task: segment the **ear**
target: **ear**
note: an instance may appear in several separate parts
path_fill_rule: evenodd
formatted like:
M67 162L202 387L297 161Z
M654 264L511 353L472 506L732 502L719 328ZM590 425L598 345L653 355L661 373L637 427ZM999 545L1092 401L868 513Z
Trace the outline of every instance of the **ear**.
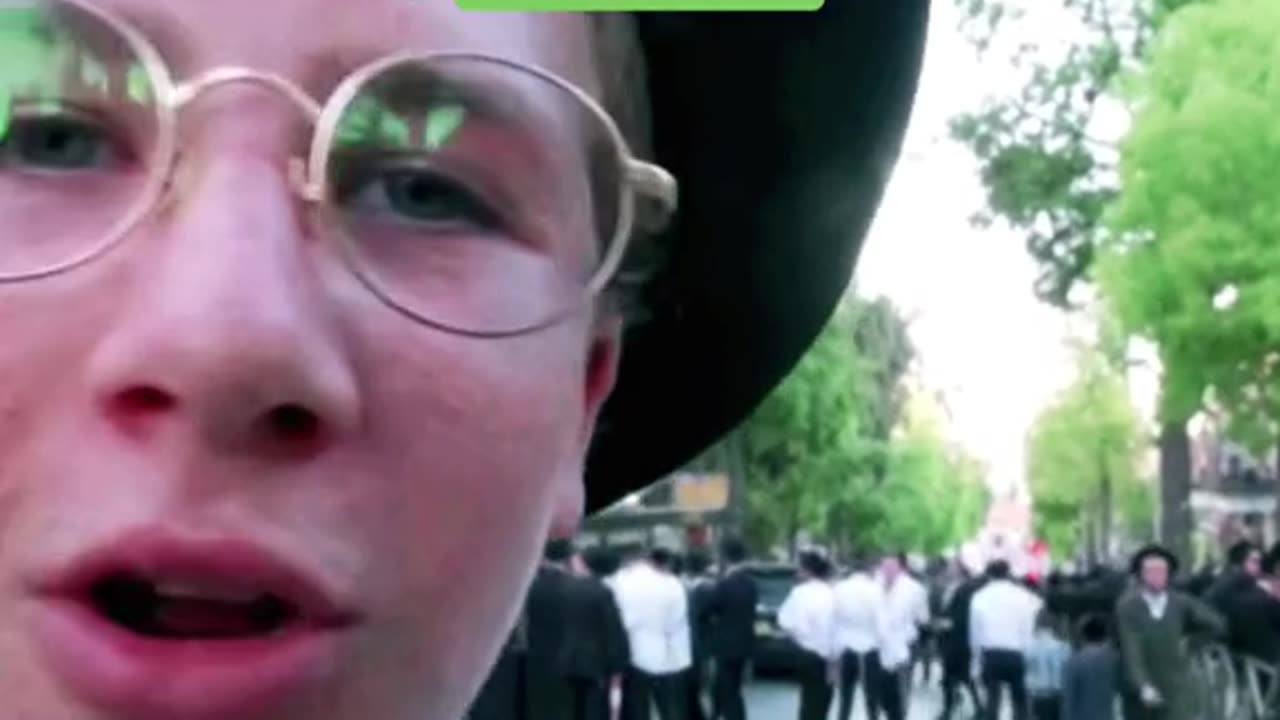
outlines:
M611 317L598 321L585 357L583 391L579 399L582 404L576 450L561 474L549 534L550 539L570 538L577 532L582 518L585 499L585 461L603 405L616 384L621 350L622 326L621 318Z

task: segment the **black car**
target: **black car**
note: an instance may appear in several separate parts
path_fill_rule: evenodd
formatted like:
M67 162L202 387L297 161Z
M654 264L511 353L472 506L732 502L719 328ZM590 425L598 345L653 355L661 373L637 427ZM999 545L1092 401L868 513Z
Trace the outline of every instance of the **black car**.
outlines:
M749 567L749 571L756 583L758 596L755 631L755 643L753 657L754 673L758 675L772 675L789 674L794 670L799 649L796 644L781 631L777 623L777 613L791 590L798 582L797 567L787 564L760 564Z

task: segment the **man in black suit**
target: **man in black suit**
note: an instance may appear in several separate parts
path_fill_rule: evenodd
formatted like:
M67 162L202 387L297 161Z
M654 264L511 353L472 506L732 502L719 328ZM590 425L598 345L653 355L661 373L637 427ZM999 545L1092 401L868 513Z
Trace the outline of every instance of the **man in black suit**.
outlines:
M552 718L567 720L608 720L610 691L617 688L630 656L626 634L613 593L602 581L590 575L582 558L577 556L571 543L563 540L549 543L544 554L544 563L531 587L528 606L528 658L526 694L529 720Z
M1207 592L1205 598L1226 620L1228 629L1227 639L1229 648L1238 656L1252 658L1271 665L1280 660L1280 602L1261 585L1263 557L1261 549L1244 540L1232 546L1228 553L1229 566Z
M714 635L714 626L708 610L716 585L715 579L709 573L711 563L709 557L699 552L691 552L686 556L684 581L689 592L689 613L691 632L693 662L686 685L688 690L689 702L688 720L707 720L707 714L703 704L703 693L709 662L709 646Z
M746 666L752 656L758 594L756 583L745 565L747 558L746 546L737 538L728 538L721 545L722 558L727 570L714 587L706 601L706 616L712 624L710 652L715 664L715 673L713 689L713 720L744 720L746 716L742 685Z
M569 644L571 599L575 579L567 566L575 551L567 539L548 542L544 550L544 559L529 590L526 602L526 664L525 681L526 717L532 720L539 718L572 718L574 699L573 687L570 681L570 648Z
M583 555L575 555L573 564L574 578L567 597L565 639L569 681L573 694L573 712L569 720L607 720L610 716L610 695L621 692L622 677L630 663L629 641L614 594L604 582L593 574Z
M523 613L515 629L513 630L464 720L525 720L524 676L526 643L526 629Z
M986 577L982 575L971 576L961 563L955 567L958 574L956 586L952 588L945 604L945 630L941 633L939 646L943 668L943 706L940 716L941 720L950 720L962 688L967 692L976 716L982 715L982 706L972 674L972 657L969 634L970 612L973 596L986 585Z

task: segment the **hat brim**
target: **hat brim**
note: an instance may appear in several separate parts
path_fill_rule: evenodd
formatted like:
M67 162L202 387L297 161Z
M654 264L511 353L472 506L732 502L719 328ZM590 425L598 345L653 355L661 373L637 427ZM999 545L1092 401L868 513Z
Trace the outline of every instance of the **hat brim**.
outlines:
M1148 558L1153 557L1158 557L1164 559L1168 565L1170 575L1176 574L1179 568L1179 562L1177 557L1173 553L1161 546L1157 545L1148 545L1138 550L1134 555L1131 561L1130 566L1131 573L1135 575L1140 573L1142 563Z
M662 243L670 252L644 297L649 319L626 333L618 385L604 409L587 466L587 510L599 510L682 466L743 420L795 365L826 323L848 284L863 241L901 148L916 91L928 21L928 0L827 0L823 10L805 13L697 13L636 15L648 69L656 159L680 181L680 211Z

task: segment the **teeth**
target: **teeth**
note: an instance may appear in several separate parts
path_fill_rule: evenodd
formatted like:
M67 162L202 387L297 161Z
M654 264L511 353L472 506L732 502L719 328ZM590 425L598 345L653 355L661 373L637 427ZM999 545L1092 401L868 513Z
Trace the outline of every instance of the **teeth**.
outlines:
M162 581L154 584L153 591L157 596L176 600L190 599L238 604L249 604L259 599L263 594L250 589L222 586L218 586L186 581Z

